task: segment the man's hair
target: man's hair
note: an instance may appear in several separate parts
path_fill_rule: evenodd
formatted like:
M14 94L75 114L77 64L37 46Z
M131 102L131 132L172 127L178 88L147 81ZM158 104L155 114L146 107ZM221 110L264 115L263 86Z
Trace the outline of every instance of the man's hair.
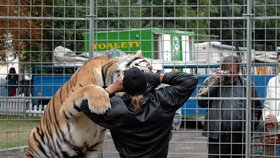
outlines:
M239 57L231 55L232 56L228 56L224 57L221 63L221 69L225 69L229 67L230 65L237 64L238 66L238 73L240 69L241 59L240 61Z

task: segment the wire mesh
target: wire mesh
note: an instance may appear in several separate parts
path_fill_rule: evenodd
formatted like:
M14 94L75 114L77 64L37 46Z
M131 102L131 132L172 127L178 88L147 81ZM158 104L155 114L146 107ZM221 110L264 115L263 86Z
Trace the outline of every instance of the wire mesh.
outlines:
M245 126L241 130L245 137L243 157L256 157L265 154L254 150L260 144L254 141L255 136L270 133L264 123L264 118L270 113L275 114L279 121L278 78L271 82L271 89L275 95L267 97L267 85L270 79L278 74L277 55L279 51L279 11L280 0L257 0L253 1L241 0L214 0L210 1L202 0L198 1L194 0L165 0L161 1L149 0L88 0L84 1L72 0L47 0L43 1L11 0L1 0L0 5L0 121L0 157L15 155L22 156L27 143L29 131L38 124L47 103L61 85L69 79L74 71L88 59L105 54L110 57L116 57L123 54L134 53L138 50L142 50L144 56L150 59L156 71L168 72L173 71L183 71L198 75L199 83L193 94L178 112L180 118L174 120L174 128L170 142L169 153L169 158L197 157L201 158L208 157L208 139L202 135L203 123L212 121L204 117L209 109L201 107L197 102L203 99L225 101L245 101L248 106L239 107L243 112L242 120L233 120L233 122L242 121ZM242 89L251 89L251 82L257 88L258 97L251 97L247 90L241 92L247 95L240 97L223 96L200 98L196 96L205 79L215 73L220 66L221 60L228 55L238 56L241 60L240 64L241 70L239 75L247 79L244 85L237 88ZM260 100L262 107L271 105L269 109L265 108L258 129L254 131L248 130L252 124L251 115L251 102L255 100ZM118 157L118 153L115 149L109 131L103 148L102 157ZM221 107L210 110L219 111L235 111L232 107L228 109ZM12 67L15 67L16 75L9 73ZM221 132L221 128L213 132ZM231 128L230 133L234 133ZM220 118L218 121L223 122Z

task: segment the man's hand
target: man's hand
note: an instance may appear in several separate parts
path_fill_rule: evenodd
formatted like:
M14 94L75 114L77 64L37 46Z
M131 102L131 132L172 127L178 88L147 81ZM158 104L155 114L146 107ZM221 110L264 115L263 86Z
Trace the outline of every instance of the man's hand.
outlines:
M265 117L265 124L267 128L275 128L277 123L277 119L275 115L271 113L269 114Z
M217 81L218 81L222 80L222 76L223 77L221 73L222 72L220 68L217 68L214 72L213 70L213 75Z
M149 86L154 88L161 84L162 79L164 75L165 74L150 73L145 73L146 76L149 84Z
M113 94L117 92L123 91L123 77L125 76L121 75L114 83L110 85L106 88L105 89L109 94Z

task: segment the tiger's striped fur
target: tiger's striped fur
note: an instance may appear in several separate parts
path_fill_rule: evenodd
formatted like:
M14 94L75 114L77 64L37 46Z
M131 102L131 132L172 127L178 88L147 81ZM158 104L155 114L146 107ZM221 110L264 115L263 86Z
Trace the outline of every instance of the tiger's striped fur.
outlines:
M144 71L151 72L151 66L149 62L143 58L141 52L139 52L135 55L128 55L123 57L117 58L98 57L88 61L83 65L72 75L71 79L62 86L51 99L44 113L38 126L32 129L29 138L28 147L25 153L25 158L71 158L79 158L83 157L88 158L96 158L100 155L105 136L105 129L94 123L83 114L80 111L79 107L83 99L88 99L89 107L91 111L100 114L102 114L111 107L110 100L107 92L102 87L107 86L114 82L120 74L132 67L138 67Z

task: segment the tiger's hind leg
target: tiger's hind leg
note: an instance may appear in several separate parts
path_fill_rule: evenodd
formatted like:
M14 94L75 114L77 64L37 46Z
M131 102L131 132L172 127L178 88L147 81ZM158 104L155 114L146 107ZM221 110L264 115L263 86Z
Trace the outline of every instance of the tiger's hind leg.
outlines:
M95 113L99 114L103 114L111 107L109 95L104 89L98 86L92 84L87 86L78 88L78 89L65 99L59 111L60 115L66 119L68 119L79 116L80 114L80 106L82 101L86 99L88 100L88 105L90 110Z
M46 157L50 157L51 155L49 149L48 151L49 147L44 143L45 138L44 140L43 136L45 135L41 133L43 133L40 128L36 127L34 127L31 131L29 135L28 142L28 146L25 150L25 152L23 156L23 158L31 158Z

